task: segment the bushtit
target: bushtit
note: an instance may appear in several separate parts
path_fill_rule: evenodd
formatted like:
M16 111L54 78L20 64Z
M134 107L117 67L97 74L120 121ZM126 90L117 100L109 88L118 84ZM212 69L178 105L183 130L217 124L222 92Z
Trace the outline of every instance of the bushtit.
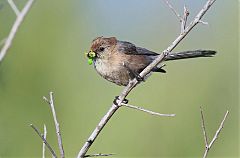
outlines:
M139 73L153 61L159 54L148 50L144 48L138 47L133 44L129 42L117 40L115 37L106 38L102 37L97 37L92 41L91 50L86 56L93 60L94 66L97 72L104 78L109 81L121 86L126 86L132 78L136 78L139 80L143 80L139 75ZM215 55L217 51L207 50L195 50L193 51L187 51L175 53L169 53L164 59L164 61L183 59L189 58L206 57L211 57ZM152 69L152 72L165 72L160 64Z

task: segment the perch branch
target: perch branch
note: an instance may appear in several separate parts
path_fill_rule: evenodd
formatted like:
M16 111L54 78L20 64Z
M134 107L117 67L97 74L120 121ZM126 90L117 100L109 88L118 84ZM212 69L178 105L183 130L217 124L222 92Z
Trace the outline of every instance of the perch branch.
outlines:
M152 115L162 116L167 117L173 117L176 115L174 114L163 114L156 112L145 109L141 107L128 104L121 103L121 105L126 107L131 108L133 109L142 111Z
M16 19L6 40L4 43L4 44L0 52L0 62L2 61L7 52L11 45L16 33L25 17L32 5L34 1L35 0L29 0L24 7L20 13L18 14ZM16 14L16 10L13 9ZM11 7L13 7L12 4Z
M217 139L222 129L223 129L224 123L229 113L228 109L227 112L226 112L222 121L213 138L209 144L208 145L208 141L206 131L204 118L202 108L200 107L201 114L202 128L204 137L205 145L205 151L203 157L204 158L206 158L209 151L212 146Z
M90 147L93 143L101 131L107 123L109 120L118 109L121 105L126 96L130 93L130 91L139 83L136 79L131 80L121 93L119 97L118 104L118 105L113 104L94 130L79 152L77 158L83 158L86 154ZM140 73L140 77L143 77L150 73L151 70L157 65L164 60L165 56L170 52L177 46L179 42L183 40L186 35L197 25L202 18L203 16L216 0L208 0L206 3L194 19L189 25L173 42L169 47L165 50L151 63Z
M43 141L42 152L42 158L45 158L45 143ZM44 132L43 137L46 141L47 134L47 131L45 123L44 126Z
M58 144L60 152L61 158L64 158L65 156L63 147L61 134L59 125L56 114L54 106L54 101L53 92L50 92L49 94L50 98L49 100L45 97L42 98L50 105L50 107L52 112L55 125L56 133L58 140Z
M33 129L38 135L42 140L43 142L47 147L51 153L54 158L57 158L57 156L55 152L47 141L44 137L44 135L42 135L38 129L32 124L30 124L30 127L33 128Z

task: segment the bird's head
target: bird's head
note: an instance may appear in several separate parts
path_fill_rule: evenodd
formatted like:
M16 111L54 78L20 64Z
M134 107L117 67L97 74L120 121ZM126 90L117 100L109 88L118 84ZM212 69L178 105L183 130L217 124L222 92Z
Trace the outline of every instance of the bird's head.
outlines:
M87 54L88 58L89 58L89 57L93 59L93 60L97 58L103 59L104 58L111 53L111 52L115 46L117 42L117 39L114 37L105 38L103 37L98 37L96 38L92 41L92 42L90 50Z

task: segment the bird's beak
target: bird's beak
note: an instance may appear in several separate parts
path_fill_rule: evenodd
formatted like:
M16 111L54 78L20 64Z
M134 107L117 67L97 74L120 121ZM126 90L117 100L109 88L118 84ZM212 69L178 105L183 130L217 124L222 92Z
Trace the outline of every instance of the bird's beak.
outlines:
M97 55L96 53L91 50L87 53L84 54L87 56L88 60L88 64L91 65L93 63L93 59L95 59Z
M98 55L96 53L91 50L86 54L87 56L87 57L92 59L96 57Z

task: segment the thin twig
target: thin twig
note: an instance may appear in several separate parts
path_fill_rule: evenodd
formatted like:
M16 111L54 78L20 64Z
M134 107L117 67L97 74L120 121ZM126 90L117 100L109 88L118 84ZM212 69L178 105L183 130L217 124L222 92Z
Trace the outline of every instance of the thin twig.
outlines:
M24 19L26 15L31 7L34 1L35 0L29 0L26 4L23 9L17 17L15 21L7 38L0 52L0 62L2 61L7 52L11 45L17 31L20 25Z
M212 140L209 144L209 148L211 148L211 147L218 137L218 136L220 133L224 125L224 123L229 113L228 109L227 112L226 112L222 121L219 127L214 136Z
M162 116L167 117L173 117L176 115L174 114L163 114L156 112L145 109L141 107L128 104L121 103L121 105L126 106L124 107L132 108L133 109L142 111L152 115Z
M45 158L45 143L43 141L42 152L42 158ZM44 126L44 132L43 137L46 141L47 135L47 131L45 123Z
M181 33L183 33L186 27L187 21L188 15L189 17L189 12L185 5L184 4L184 9L183 16L181 22Z
M15 13L17 17L19 16L20 12L17 7L13 1L14 0L8 0L8 2L11 7Z
M200 107L201 118L202 122L202 127L204 138L205 143L205 147L208 148L208 140L206 131L204 117L202 107Z
M102 154L101 153L97 154L86 155L83 157L93 157L106 156L111 156L116 154Z
M37 128L32 124L30 124L30 127L34 129L34 130L42 140L43 142L47 147L51 153L54 158L57 158L57 156L55 152L47 141Z
M201 116L202 124L202 128L204 137L205 145L205 151L203 157L204 158L206 158L209 151L212 146L217 139L222 129L223 129L224 123L229 113L228 109L227 112L226 112L222 121L219 127L210 143L208 144L207 136L205 126L203 112L201 106L200 108Z
M200 20L199 23L202 23L204 25L208 25L208 22L207 22Z
M174 8L170 3L168 0L164 0L164 1L173 12L177 17L178 19L179 17L180 23L182 21L182 17L181 16Z
M180 15L176 10L170 3L168 0L164 0L164 1L173 12L177 17L181 23L181 33L184 32L187 22L187 19L190 13L189 12L185 5L184 4L184 9L183 16ZM199 23L201 23L205 25L208 25L208 22L205 22L201 20L199 20Z
M45 97L42 98L50 105L50 107L52 112L55 125L56 133L58 140L58 144L60 152L61 158L64 158L65 157L63 145L62 143L62 139L59 125L56 114L54 106L54 101L53 92L50 92L49 94L50 98L49 100Z
M112 104L112 105L108 111L98 124L96 128L94 129L92 133L88 139L84 144L78 154L77 158L83 158L99 134L105 126L109 120L118 109L125 98L131 91L139 82L136 78L131 81L128 84L124 89L119 96L119 98L118 105ZM203 16L216 0L208 0L205 5L204 5L202 10L198 13L194 19L185 30L185 31L178 36L169 47L162 52L155 60L151 63L140 73L140 77L143 77L150 73L151 70L157 65L164 60L165 56L170 52L177 46L179 42L181 42L184 38L199 22L202 18Z

